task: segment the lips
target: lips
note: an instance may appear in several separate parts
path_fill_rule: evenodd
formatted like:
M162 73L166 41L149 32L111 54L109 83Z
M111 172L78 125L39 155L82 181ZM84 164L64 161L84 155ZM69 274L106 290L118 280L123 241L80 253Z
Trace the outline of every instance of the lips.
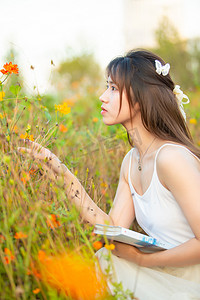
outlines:
M101 112L102 115L106 114L107 110L105 110L105 109L102 105L101 107L102 111Z
M101 107L102 111L107 111L102 105Z

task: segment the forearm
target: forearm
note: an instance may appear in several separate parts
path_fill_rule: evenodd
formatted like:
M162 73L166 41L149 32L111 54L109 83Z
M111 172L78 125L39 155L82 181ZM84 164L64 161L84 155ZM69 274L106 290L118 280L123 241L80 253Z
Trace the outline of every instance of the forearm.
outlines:
M139 260L140 265L147 267L165 266L178 267L183 267L189 265L200 264L200 241L195 238L192 239L178 246L171 249L153 253L150 254L144 253L141 254Z
M112 220L110 216L109 216L98 207L86 192L85 190L79 181L69 170L65 165L62 165L64 182L65 189L68 199L76 206L84 220L94 225L95 223L103 224L107 223L108 224L112 224Z

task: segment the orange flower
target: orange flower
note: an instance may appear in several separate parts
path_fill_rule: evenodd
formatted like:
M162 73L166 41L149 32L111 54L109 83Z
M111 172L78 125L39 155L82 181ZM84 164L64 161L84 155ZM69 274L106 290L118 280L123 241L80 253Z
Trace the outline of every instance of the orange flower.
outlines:
M98 272L94 262L79 255L73 253L65 254L67 253L61 254L49 257L41 262L39 267L42 281L61 292L63 292L75 300L89 300L102 299L106 294L107 288L105 279L103 277L102 273Z
M3 243L6 239L1 233L0 236L0 243Z
M101 241L95 241L93 244L93 246L95 250L100 250L98 249L102 248L103 245Z
M31 175L35 175L37 171L38 170L36 170L33 168L32 167L29 171L30 176Z
M9 264L11 260L10 259L9 257L5 256L4 259L6 264Z
M98 118L94 117L92 121L95 123L98 122Z
M46 222L48 226L52 229L56 228L60 226L61 226L61 224L58 219L58 216L54 215L56 214L51 214L51 216L49 220L48 218Z
M59 130L64 133L68 131L68 128L66 127L62 124L59 125Z
M19 232L15 234L14 237L16 239L20 239L27 238L27 235L22 232Z
M38 257L39 261L42 261L47 257L45 252L43 250L39 250L38 253Z
M25 186L27 182L31 179L29 173L25 172L23 173L23 177L20 178L20 179L23 183Z
M18 133L18 128L16 124L13 129L14 133L18 134L16 133Z
M4 258L6 263L9 264L10 262L10 261L14 260L15 257L14 256L11 251L7 248L6 249L5 247L4 252L6 255Z
M33 135L30 135L26 132L25 134L21 134L20 137L22 139L29 139L30 141L34 141Z
M115 249L115 245L113 244L109 244L111 245L106 244L105 247L107 250L114 250Z
M34 289L33 292L34 294L38 294L40 291L40 289L38 288Z
M11 61L8 65L8 63L4 64L3 69L0 70L4 75L6 75L10 73L10 74L15 73L13 74L18 74L19 70L18 69L18 65L16 64L12 64L12 63Z

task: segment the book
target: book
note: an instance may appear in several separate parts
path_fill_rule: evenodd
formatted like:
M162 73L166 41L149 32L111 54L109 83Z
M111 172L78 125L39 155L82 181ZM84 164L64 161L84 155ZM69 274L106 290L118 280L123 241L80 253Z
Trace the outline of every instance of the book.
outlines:
M176 246L174 246L174 245L160 241L159 240L154 238L137 232L120 226L105 225L101 224L96 224L94 229L94 233L97 234L101 235L105 237L109 240L112 240L124 243L135 246L136 247L140 250L144 252L150 252L148 253L164 250L170 249Z

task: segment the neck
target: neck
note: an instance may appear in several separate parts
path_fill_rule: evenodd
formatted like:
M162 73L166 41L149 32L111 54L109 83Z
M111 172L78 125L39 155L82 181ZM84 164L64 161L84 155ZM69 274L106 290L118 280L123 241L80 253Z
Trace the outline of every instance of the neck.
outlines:
M161 141L158 137L153 143L154 138L155 140L155 135L146 130L142 123L143 122L138 122L135 127L129 124L129 126L124 126L129 134L131 139L132 140L134 145L137 149L139 153L140 157L142 157L149 145L153 142L152 147L151 145L151 149L153 149L157 148L158 144Z

